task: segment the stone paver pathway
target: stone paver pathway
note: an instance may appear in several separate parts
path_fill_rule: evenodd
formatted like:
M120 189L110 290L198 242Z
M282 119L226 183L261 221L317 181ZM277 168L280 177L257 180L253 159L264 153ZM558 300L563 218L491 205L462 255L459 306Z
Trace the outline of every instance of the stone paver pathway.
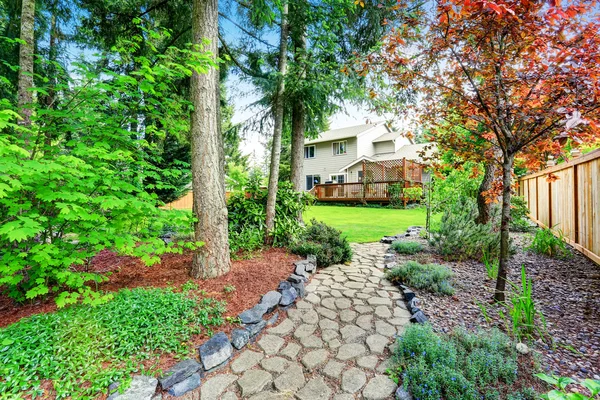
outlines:
M255 343L249 345L230 364L227 370L207 376L203 381L199 395L199 400L232 400L239 399L264 400L287 399L310 400L344 400L357 399L376 400L393 399L396 386L384 373L389 364L390 353L389 346L409 322L410 314L403 306L399 289L383 279L383 256L389 246L382 244L353 244L354 256L351 265L336 265L318 270L306 288L306 297L297 302L296 307L288 310L288 317L264 332ZM198 392L188 394L190 399L198 399Z

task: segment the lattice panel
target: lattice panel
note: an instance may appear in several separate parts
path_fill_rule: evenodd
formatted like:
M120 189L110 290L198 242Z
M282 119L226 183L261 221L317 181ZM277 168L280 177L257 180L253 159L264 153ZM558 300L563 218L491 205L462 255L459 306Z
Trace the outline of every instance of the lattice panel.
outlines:
M363 177L367 182L396 181L407 181L422 182L422 166L417 163L403 159L398 160L390 160L374 162L368 161L363 161Z

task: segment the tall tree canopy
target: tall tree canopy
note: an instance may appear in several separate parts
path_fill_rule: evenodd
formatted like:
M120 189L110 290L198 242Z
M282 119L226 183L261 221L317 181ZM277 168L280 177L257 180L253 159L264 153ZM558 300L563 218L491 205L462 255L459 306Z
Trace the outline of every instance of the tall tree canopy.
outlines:
M599 135L598 127L600 86L599 78L600 46L598 11L593 1L571 1L563 5L558 1L551 2L506 0L482 1L439 0L427 3L425 8L409 10L385 42L383 48L358 67L361 74L371 70L386 77L395 91L419 92L416 108L421 118L419 122L429 128L441 145L453 148L467 148L483 139L489 144L485 157L496 158L502 169L501 257L495 299L503 301L508 263L511 184L515 156L524 157L531 168L543 166L545 152L558 152L561 146L553 137L564 131L577 142L592 140ZM459 128L468 135L449 134L436 137L436 127L446 123Z

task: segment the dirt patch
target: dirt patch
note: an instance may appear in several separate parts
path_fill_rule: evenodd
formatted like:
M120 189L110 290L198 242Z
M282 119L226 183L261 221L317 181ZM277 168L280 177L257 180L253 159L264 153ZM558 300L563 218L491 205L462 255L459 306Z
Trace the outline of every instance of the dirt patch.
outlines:
M111 292L124 288L149 287L179 287L190 280L194 282L198 286L197 293L227 302L226 316L235 317L241 312L257 303L261 295L276 288L279 282L285 279L293 271L293 264L299 257L279 248L270 248L253 254L251 258L233 261L230 273L217 278L204 280L191 280L189 274L192 262L192 253L176 254L168 254L162 257L160 263L147 268L138 258L119 256L109 251L102 251L93 259L90 271L110 274L109 281L100 285L98 289ZM0 327L6 326L28 316L55 311L56 306L52 297L21 305L17 304L5 295L0 295ZM236 289L226 294L225 287ZM225 326L226 331L232 330L231 326Z
M531 344L538 353L542 369L561 376L570 376L578 379L587 378L597 379L600 374L600 330L597 325L600 320L600 267L572 248L573 256L566 260L553 259L524 250L530 244L531 234L511 233L517 251L511 258L509 280L520 285L521 265L525 266L528 278L532 280L534 301L543 313L547 324L547 342L538 339ZM420 306L430 319L434 327L446 332L457 326L464 326L468 329L475 330L480 327L497 327L506 331L505 322L499 316L498 311L504 309L491 303L495 282L488 279L483 264L475 261L449 262L442 260L423 239L418 239L425 245L425 252L412 256L398 256L400 263L405 260L414 259L420 262L435 262L449 266L455 274L454 285L456 292L454 296L439 296L419 290L417 294L422 301ZM482 308L486 311L488 319L483 315Z

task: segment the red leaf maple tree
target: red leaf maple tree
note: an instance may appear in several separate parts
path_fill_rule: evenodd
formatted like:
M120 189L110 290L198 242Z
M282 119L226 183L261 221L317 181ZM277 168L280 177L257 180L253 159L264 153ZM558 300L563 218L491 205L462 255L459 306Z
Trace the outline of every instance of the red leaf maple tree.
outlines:
M560 144L552 139L559 133L565 133L579 143L596 140L599 136L598 126L600 89L600 23L597 1L570 1L564 4L559 1L501 0L496 1L438 0L418 9L406 3L404 17L393 22L395 28L383 42L381 49L356 68L363 74L371 73L392 88L392 97L397 93L412 93L416 100L412 106L419 116L419 123L428 129L440 146L478 157L495 158L502 168L502 197L500 263L494 300L504 302L509 256L509 229L512 174L516 156L524 158L529 168L540 168L543 164L543 154L560 152ZM456 127L439 134L441 126Z

